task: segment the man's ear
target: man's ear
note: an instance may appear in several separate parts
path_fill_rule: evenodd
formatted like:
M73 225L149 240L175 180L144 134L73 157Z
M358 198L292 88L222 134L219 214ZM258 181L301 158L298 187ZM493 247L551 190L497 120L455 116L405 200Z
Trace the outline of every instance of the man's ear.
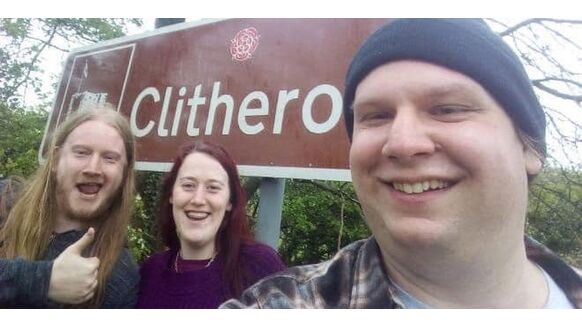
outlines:
M531 176L535 176L541 172L543 166L543 162L538 152L534 150L531 146L525 144L524 154L525 158L526 170L527 174Z

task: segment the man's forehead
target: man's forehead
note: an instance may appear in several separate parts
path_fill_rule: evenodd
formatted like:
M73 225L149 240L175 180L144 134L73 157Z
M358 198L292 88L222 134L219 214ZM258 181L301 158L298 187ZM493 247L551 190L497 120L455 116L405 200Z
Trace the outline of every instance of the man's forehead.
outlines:
M123 142L123 138L116 127L108 122L98 119L94 119L83 122L71 130L68 136L75 135L84 135L90 133L96 134L100 134L104 136L108 136L117 138Z
M464 74L438 65L417 61L398 61L383 65L375 69L362 80L357 87L354 102L355 104L362 100L363 95L365 99L369 96L378 96L377 92L379 88L382 96L389 95L391 91L398 90L405 88L411 88L411 91L421 93L423 97L439 98L450 95L463 96L469 96L477 93L482 94L487 92L480 84ZM377 82L372 85L371 80Z
M122 155L126 155L125 143L118 129L110 124L101 120L90 120L82 123L73 129L65 139L64 144L71 146L80 145L99 145L111 149L116 148Z

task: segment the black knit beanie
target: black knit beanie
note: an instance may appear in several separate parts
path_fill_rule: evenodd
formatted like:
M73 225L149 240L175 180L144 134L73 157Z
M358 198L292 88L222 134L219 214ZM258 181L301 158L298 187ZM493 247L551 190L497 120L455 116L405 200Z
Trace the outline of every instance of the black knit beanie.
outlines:
M500 105L519 128L534 141L534 146L544 157L546 153L545 132L545 115L523 66L518 57L502 39L488 27L482 19L397 19L380 28L365 41L351 62L346 76L343 111L348 135L351 141L353 130L353 102L357 85L375 68L392 61L410 59L428 62L454 70L471 78L481 85Z

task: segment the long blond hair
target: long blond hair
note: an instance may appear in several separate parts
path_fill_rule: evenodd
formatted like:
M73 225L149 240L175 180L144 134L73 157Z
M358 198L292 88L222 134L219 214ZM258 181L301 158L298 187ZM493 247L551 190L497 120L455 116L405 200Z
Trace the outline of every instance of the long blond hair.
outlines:
M74 112L57 130L52 140L45 163L38 169L34 177L10 212L0 234L0 257L9 258L22 257L29 260L37 260L42 259L49 245L49 239L55 227L57 210L56 187L56 177L55 172L58 159L56 148L61 147L71 132L84 122L96 120L101 121L115 128L122 137L126 152L127 165L124 170L124 179L118 192L118 197L114 197L111 205L104 215L97 220L98 224L90 255L98 257L100 261L98 276L98 285L94 298L80 307L97 307L102 303L106 286L106 281L126 242L127 234L127 229L131 216L134 192L134 185L135 141L129 125L124 117L113 109L110 104L103 104L91 109Z

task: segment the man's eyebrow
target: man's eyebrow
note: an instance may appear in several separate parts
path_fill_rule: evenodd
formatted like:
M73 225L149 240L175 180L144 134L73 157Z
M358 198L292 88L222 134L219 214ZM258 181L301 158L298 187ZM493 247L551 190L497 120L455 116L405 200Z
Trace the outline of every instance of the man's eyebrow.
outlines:
M72 143L71 148L75 149L80 148L86 149L89 148L87 145L83 144L73 144Z
M445 84L432 87L425 91L423 91L427 97L435 98L452 95L470 95L474 93L474 90L468 86L464 84L460 83L448 83L450 84Z
M460 94L464 95L467 94L471 94L475 92L474 88L463 83L457 83L452 83L442 84L426 87L422 87L418 92L425 96L436 97L450 95ZM356 105L367 104L375 104L383 101L383 95L373 95L368 97L361 101L356 101L359 99L355 98L352 106ZM389 93L390 89L385 92Z
M378 106L382 106L385 101L382 99L382 95L378 97L374 96L372 97L368 97L364 99L355 99L351 106L350 107L353 113L356 107L369 106L374 107Z

